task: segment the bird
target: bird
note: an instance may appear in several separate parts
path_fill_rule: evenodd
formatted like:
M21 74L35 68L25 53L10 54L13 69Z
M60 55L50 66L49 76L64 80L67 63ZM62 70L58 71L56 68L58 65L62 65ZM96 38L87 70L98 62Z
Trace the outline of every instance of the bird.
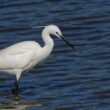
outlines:
M24 71L29 70L36 66L48 57L52 51L54 46L54 42L51 35L53 35L64 41L68 45L73 49L74 49L73 45L68 42L64 37L59 27L55 25L51 24L46 26L41 26L44 27L42 31L42 38L44 42L44 46L40 46L40 44L38 42L34 41L25 41L19 42L7 47L0 50L0 72L4 72L13 75L15 75L15 81L12 87L12 94L17 95L18 95L20 91L19 90L19 80L21 76L21 75Z

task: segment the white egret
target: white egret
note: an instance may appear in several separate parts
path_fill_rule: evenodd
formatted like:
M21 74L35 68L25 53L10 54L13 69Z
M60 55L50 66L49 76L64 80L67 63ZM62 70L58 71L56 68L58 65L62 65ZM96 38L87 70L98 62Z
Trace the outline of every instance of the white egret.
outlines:
M15 44L4 49L0 50L0 71L2 71L16 76L16 80L13 87L12 88L12 93L16 95L18 95L19 91L18 84L18 82L22 73L23 72L32 68L36 65L38 64L48 57L53 49L54 44L53 40L50 35L54 35L55 36L66 42L67 44L73 48L73 47L70 43L65 40L59 28L55 25L47 25L49 26L45 26L42 32L42 37L44 42L44 46L42 48L37 42L33 41L25 41L18 43Z

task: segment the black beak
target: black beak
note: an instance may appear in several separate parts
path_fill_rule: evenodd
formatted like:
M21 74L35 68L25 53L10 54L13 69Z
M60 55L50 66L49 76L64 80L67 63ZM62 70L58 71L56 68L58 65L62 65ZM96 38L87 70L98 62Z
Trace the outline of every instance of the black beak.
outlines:
M74 46L69 43L63 36L60 36L63 41L69 46L73 49L75 50Z

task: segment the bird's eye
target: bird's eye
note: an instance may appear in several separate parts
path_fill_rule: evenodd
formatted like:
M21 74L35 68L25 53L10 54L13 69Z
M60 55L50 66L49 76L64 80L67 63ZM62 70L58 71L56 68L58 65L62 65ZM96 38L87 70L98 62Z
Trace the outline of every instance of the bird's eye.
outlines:
M56 34L59 34L57 31Z

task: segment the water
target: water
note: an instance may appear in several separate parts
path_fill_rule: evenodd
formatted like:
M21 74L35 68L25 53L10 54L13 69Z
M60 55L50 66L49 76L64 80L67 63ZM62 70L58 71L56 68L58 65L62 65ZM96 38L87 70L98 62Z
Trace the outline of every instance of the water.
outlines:
M63 110L110 110L110 55L110 0L85 0L87 1L81 0L26 0L0 0L0 47L1 49L20 41L29 40L34 40L38 41L42 46L43 44L41 37L41 29L31 29L35 26L42 25L55 24L59 26L63 32L65 37L75 46L76 50L74 51L70 48L66 46L66 44L58 39L53 39L56 41L54 50L48 59L38 67L35 67L33 70L23 74L20 80L20 89L21 91L19 99L16 99L11 93L11 87L14 81L14 76L2 73L0 75L0 110Z

